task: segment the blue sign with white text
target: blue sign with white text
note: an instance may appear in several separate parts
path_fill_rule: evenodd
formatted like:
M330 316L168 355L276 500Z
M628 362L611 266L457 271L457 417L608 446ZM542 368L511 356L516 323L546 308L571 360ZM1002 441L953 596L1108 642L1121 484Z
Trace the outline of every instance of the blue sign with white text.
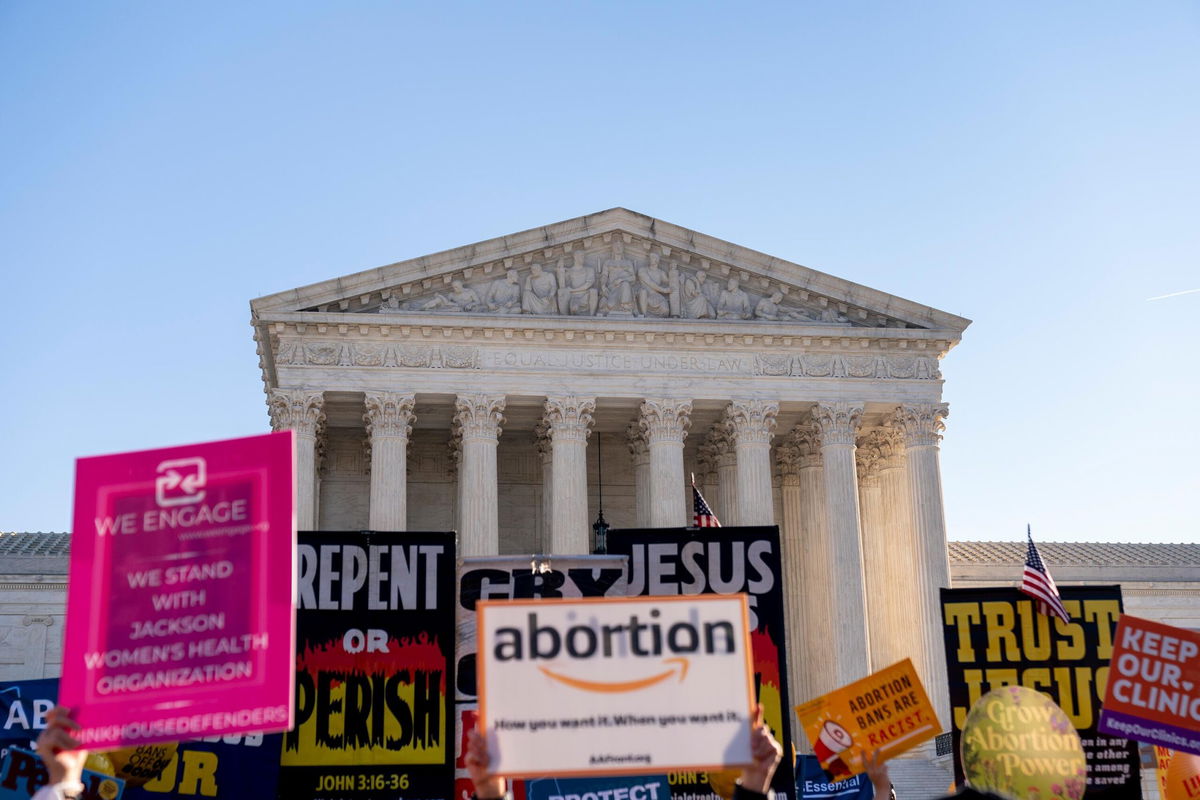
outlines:
M567 779L545 778L526 781L527 800L670 800L671 794L666 775L647 775L643 776L606 776L594 778L577 778Z
M13 746L31 748L40 731L45 728L45 715L56 703L58 688L58 679L37 679L17 681L0 681L0 759Z
M840 800L872 800L875 796L873 786L863 773L835 783L831 776L821 768L817 758L811 755L801 755L797 757L795 773L797 777L797 800L835 799Z
M124 787L124 800L167 800L171 798L209 798L258 800L275 796L283 734L247 734L214 737L180 742L176 755L160 775L141 787ZM10 747L32 748L33 742L45 725L45 714L57 704L58 679L0 682L0 748L6 753Z

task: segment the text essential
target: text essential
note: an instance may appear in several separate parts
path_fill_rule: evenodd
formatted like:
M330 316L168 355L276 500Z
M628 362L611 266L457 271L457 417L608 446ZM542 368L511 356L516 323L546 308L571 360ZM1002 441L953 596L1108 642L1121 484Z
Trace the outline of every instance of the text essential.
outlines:
M78 460L63 670L59 702L77 709L81 742L98 749L192 737L281 730L291 727L295 620L293 586L295 544L293 434L287 432L230 440Z
M754 701L753 670L750 662L747 597L740 595L718 596L481 601L476 604L478 633L480 725L486 730L495 773L515 777L566 776L603 773L642 774L681 769L716 769L750 763L750 714Z

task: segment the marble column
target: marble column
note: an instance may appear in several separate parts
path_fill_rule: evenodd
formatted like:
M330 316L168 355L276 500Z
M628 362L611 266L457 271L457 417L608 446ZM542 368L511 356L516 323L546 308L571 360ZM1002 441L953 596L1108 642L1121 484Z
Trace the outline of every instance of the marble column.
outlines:
M715 457L717 480L716 502L714 510L723 525L730 526L738 524L737 493L737 459L732 436L723 420L710 427L707 439L707 445ZM711 505L714 498L706 496Z
M779 407L777 403L754 399L732 401L725 411L726 428L732 434L736 458L738 525L770 525L775 524L770 455L770 443L774 432Z
M454 422L461 437L461 458L459 466L459 548L461 556L494 555L499 553L497 461L498 440L504 419L505 395L463 394L456 397Z
M415 395L411 393L399 393L380 391L366 391L365 396L365 412L363 416L370 448L370 487L369 528L376 531L407 531L407 448L414 418Z
M788 432L780 449L781 469L784 481L784 535L788 544L783 545L783 558L787 609L798 621L794 625L789 622L789 676L793 702L799 703L837 688L836 662L831 646L836 615L829 586L831 571L825 509L825 488L819 433L814 424L797 424ZM801 736L796 741L802 745L807 739Z
M552 472L553 494L550 533L550 553L561 555L580 555L589 553L589 535L586 448L595 406L595 399L572 396L547 397L545 404L544 421L548 427L552 442Z
M871 671L875 671L905 657L888 660L897 653L895 644L902 640L894 626L890 609L896 605L896 597L907 582L893 583L894 574L893 565L906 563L904 542L892 542L887 539L886 517L880 473L882 467L884 440L882 431L874 430L858 438L855 456L859 487L862 552L868 617L870 621L869 634Z
M273 431L294 430L295 442L296 518L298 530L316 530L318 523L317 490L317 476L319 461L319 443L325 434L324 392L305 388L271 389L268 402Z
M839 686L869 674L869 647L855 454L855 441L863 410L862 404L834 402L815 404L812 416L820 432L825 489L829 566L828 581L836 616L831 644L835 660L835 670Z
M689 523L689 515L683 492L684 485L683 447L689 426L692 407L691 401L675 398L654 398L645 400L641 406L639 424L646 438L650 459L650 490L651 500L650 527L686 527Z
M540 527L536 547L538 553L548 553L550 542L550 530L553 513L553 445L548 424L543 419L538 422L534 430L535 446L541 458L542 468L542 494Z
M894 413L893 424L904 435L910 521L916 554L913 588L920 604L918 625L923 646L914 662L920 661L921 676L940 720L945 726L950 724L944 648L941 619L939 589L950 587L950 580L939 459L939 444L949 406L944 403L903 404Z
M808 621L805 614L804 583L801 576L806 555L802 524L803 501L801 491L799 468L799 450L788 435L777 449L781 481L782 518L780 528L782 571L789 692L792 703L798 703L811 696L808 683L808 648L805 641L804 629ZM793 715L788 716L792 718L793 742L798 744L804 740Z
M878 445L881 455L879 477L884 515L883 526L883 538L890 543L890 556L881 579L892 587L911 583L917 569L917 549L911 526L909 493L903 435L892 426L879 429ZM919 629L911 621L919 618L922 612L919 594L913 591L899 592L892 590L884 621L894 632L888 639L883 659L891 658L891 664L906 657L912 657L916 666L921 660L923 645Z
M652 501L650 486L650 454L644 433L638 421L633 421L626 428L626 438L631 457L635 494L635 527L645 528L650 526L650 510Z

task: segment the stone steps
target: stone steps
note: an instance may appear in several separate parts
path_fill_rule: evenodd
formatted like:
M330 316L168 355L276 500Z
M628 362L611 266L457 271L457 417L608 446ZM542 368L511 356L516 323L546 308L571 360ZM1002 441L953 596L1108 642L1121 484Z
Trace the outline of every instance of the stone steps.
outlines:
M953 778L951 761L947 760L945 765L922 758L897 758L888 762L889 774L897 794L897 800L933 800L947 796Z

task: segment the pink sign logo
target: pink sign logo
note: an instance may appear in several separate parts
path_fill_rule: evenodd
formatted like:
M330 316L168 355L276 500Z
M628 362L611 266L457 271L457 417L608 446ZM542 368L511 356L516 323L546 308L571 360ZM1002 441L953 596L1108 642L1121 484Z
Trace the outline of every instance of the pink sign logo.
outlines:
M202 502L206 495L206 460L201 457L191 457L163 461L157 465L155 487L155 498L158 507L172 507Z

